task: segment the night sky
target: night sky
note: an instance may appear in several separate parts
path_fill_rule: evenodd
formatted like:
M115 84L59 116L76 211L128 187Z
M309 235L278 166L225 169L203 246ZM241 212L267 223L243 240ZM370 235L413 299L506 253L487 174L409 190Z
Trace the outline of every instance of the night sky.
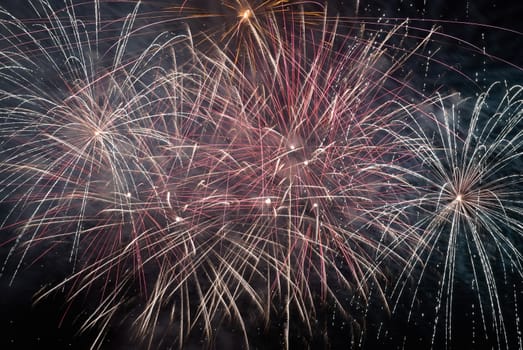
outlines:
M394 311L388 310L371 286L368 300L350 299L350 292L341 291L352 303L349 308L353 313L348 321L330 304L319 306L315 330L308 336L299 321L290 321L290 348L333 349L445 349L446 345L454 349L521 349L523 345L522 330L523 290L522 271L502 260L493 264L493 273L498 279L499 301L506 331L501 342L493 328L484 329L482 322L489 324L491 316L487 307L484 321L478 308L477 293L482 293L482 300L488 300L487 291L475 291L471 286L473 267L467 259L458 256L455 279L451 325L441 318L434 327L437 314L438 294L443 276L440 267L443 257L430 257L426 262L426 270L416 292L416 282L407 282L404 293L394 299ZM523 84L523 3L519 1L482 0L474 1L446 0L424 1L358 1L338 1L328 1L328 14L352 19L352 23L380 21L375 27L389 28L385 23L401 23L402 19L409 18L412 38L436 27L434 38L421 51L421 57L409 60L401 73L420 94L412 99L439 93L444 95L458 91L464 96L475 97L495 82L505 82L509 85ZM98 335L96 329L81 330L82 324L98 306L101 283L96 283L69 302L67 286L37 302L35 296L64 280L71 272L71 243L45 242L28 251L19 267L18 262L23 250L10 253L17 236L5 219L0 235L0 264L2 271L0 278L0 349L89 349ZM137 342L131 326L142 305L139 283L131 283L103 337L101 349L146 349L148 345ZM152 26L138 39L131 38L128 49L138 55L144 42L157 31L177 32L189 25L194 33L207 28L220 28L220 18L207 18L173 24L168 21ZM269 325L260 324L249 330L252 349L281 349L281 326L285 321L276 311ZM160 314L151 349L177 349L176 336L169 334L169 314ZM225 323L215 335L213 348L232 349L241 348L243 339L238 329ZM28 0L0 0L0 5L27 24L35 17ZM103 19L120 18L133 9L133 1L115 1L104 6ZM516 202L520 213L514 217L520 229L505 232L519 253L523 254L521 220L523 216L520 202ZM140 13L156 13L174 4L173 0L145 1ZM199 349L205 344L197 330L187 338L184 349ZM3 191L0 200L0 213L8 218L13 202ZM67 0L81 4L78 14L88 16L91 0ZM522 165L520 144L519 156L505 172L519 173ZM0 50L6 50L10 33L0 27ZM157 17L144 15L137 20L138 27ZM48 89L57 89L56 77L48 76ZM6 133L1 133L2 153L8 146ZM445 335L450 326L452 330L452 344L446 344ZM10 99L1 97L0 104L12 108ZM52 0L53 8L63 8L63 1ZM393 280L398 272L392 266L388 272ZM215 6L209 6L213 12L220 11L219 0ZM206 1L195 1L198 7L206 8ZM340 25L341 32L355 27ZM426 70L425 62L430 54L431 63ZM119 26L117 20L106 31ZM521 193L521 179L515 191ZM0 70L8 65L2 59ZM7 127L3 116L0 127ZM5 166L3 152L0 167ZM7 114L5 107L0 113ZM108 35L106 43L112 42Z

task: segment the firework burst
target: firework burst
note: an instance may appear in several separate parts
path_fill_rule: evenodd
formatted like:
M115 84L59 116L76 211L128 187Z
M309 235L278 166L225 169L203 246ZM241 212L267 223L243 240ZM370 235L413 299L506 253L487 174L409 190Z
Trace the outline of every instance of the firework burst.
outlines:
M408 171L418 194L406 207L414 207L415 218L412 229L423 237L423 244L420 248L424 263L421 269L421 276L441 274L438 284L439 289L435 296L436 306L434 314L432 345L443 343L446 348L453 346L453 325L457 317L453 311L456 306L455 290L468 288L473 297L467 310L474 319L471 326L472 341L480 344L484 343L501 348L508 348L515 343L511 336L520 327L515 319L509 316L506 303L517 305L516 290L523 273L522 254L520 247L522 235L521 216L522 178L519 170L521 159L523 142L521 129L523 125L522 86L502 87L498 83L481 95L472 104L468 101L462 101L457 105L442 101L441 106L431 117L414 116L406 122L406 129L399 137L416 156L419 162L419 171L412 164ZM500 285L515 291L513 300L502 295ZM424 286L423 279L419 279L414 296ZM407 285L399 283L395 292L401 293ZM417 273L411 268L406 270L408 275Z
M2 227L17 233L4 267L8 265L17 249L22 248L17 271L31 248L41 242L70 243L75 272L61 285L73 284L71 298L95 285L102 285L101 302L85 325L101 325L112 317L135 276L147 303L135 322L144 339L154 328L160 311L171 308L180 344L198 323L207 337L212 338L213 329L225 320L239 324L247 345L248 304L267 322L272 312L285 315L283 343L288 347L290 314L297 314L311 332L316 303L334 303L346 315L349 294L365 294L369 283L378 283L381 274L379 266L384 259L401 259L390 247L398 248L406 239L379 209L393 199L395 176L375 171L377 163L388 162L391 139L377 132L390 123L394 110L384 96L398 97L402 87L392 90L384 88L402 62L385 66L383 48L389 37L359 42L338 34L336 24L323 23L319 38L300 21L282 29L273 22L258 51L252 50L258 68L240 64L217 46L207 54L190 45L179 51L181 38L154 41L135 59L125 53L136 12L122 22L123 32L101 53L102 22L80 23L73 5L56 12L41 2L44 20L36 30L13 18L3 22L6 32L3 55L7 85L3 90L2 202L12 206ZM30 78L44 69L53 70L55 90ZM176 63L180 55L164 54L168 48L186 54L181 73ZM108 66L99 64L99 57L113 57ZM170 57L171 68L166 68L165 57Z
M517 241L521 235L521 175L504 175L521 157L521 89L516 87L506 94L493 114L497 119L483 121L488 93L478 100L471 118L449 112L408 83L410 62L420 58L425 69L432 60L424 50L431 45L433 31L402 24L358 22L326 16L328 11L314 2L260 1L226 1L219 11L198 11L191 1L142 14L139 2L124 19L112 20L104 17L110 2L95 1L86 5L67 1L61 10L44 1L34 1L35 19L20 20L3 10L1 24L0 87L0 203L8 210L2 221L3 244L9 248L2 270L13 281L25 265L65 246L72 269L65 280L42 292L42 298L67 286L70 301L88 293L98 299L81 328L98 330L92 347L102 347L105 333L115 320L132 327L138 343L150 348L184 346L190 337L201 337L211 347L221 329L236 328L245 347L278 320L279 347L307 341L328 330L321 312L327 310L351 323L350 337L358 337L372 296L387 310L388 288L394 276L415 273L420 261L443 266L433 339L441 332L440 317L450 329L458 244L470 255L473 289L478 291L482 328L492 321L498 347L509 342L498 285L509 281L496 278L492 254L501 260L505 275L514 270L521 277L521 256ZM224 18L222 30L194 30L195 21ZM191 23L182 36L154 30L185 21ZM404 294L407 284L401 278L392 292L392 301ZM129 299L139 299L139 305L126 315ZM451 344L451 330L445 332L445 344ZM427 119L427 105L437 111ZM304 329L293 336L293 326Z
M155 40L137 56L126 53L127 42L132 28L133 15L120 22L121 35L116 38L100 39L107 34L98 20L93 23L80 20L73 5L56 12L45 3L36 3L34 8L41 17L28 25L5 12L1 23L4 33L2 44L2 175L2 203L9 204L8 213L2 225L4 229L15 233L14 244L4 264L4 269L12 259L12 254L21 247L23 252L15 272L19 269L30 249L39 242L54 245L66 244L71 246L70 259L81 271L87 267L97 269L97 263L109 258L115 258L108 272L120 269L120 258L123 262L127 255L119 251L146 231L142 225L144 221L133 221L132 213L142 204L138 198L142 186L155 182L144 167L143 156L148 155L145 134L154 135L155 106L150 103L156 100L154 78L166 75L162 67L150 65L169 43ZM132 257L135 266L140 269L140 247L134 247Z
M184 321L182 332L193 327L191 323L204 319L206 336L211 336L214 318L223 315L241 323L242 333L247 334L244 321L248 316L238 302L244 298L264 317L270 317L272 305L285 305L281 311L286 319L284 341L287 346L291 313L303 321L310 332L315 318L315 303L333 303L347 318L350 295L367 293L369 283L379 284L382 261L388 259L401 263L400 249L408 250L410 237L404 236L400 219L393 225L381 209L397 197L397 191L405 190L397 174L380 173L378 164L390 162L393 139L380 131L388 125L397 109L396 105L386 102L385 95L397 97L401 87L392 91L382 88L402 62L382 70L379 64L383 54L379 42L353 42L349 50L331 50L338 45L343 48L349 38L336 35L336 28L324 22L323 35L316 43L305 27L293 28L291 32L281 31L272 38L280 37L257 57L258 69L240 66L217 46L215 52L203 53L193 48L191 71L197 79L183 82L184 101L173 131L169 133L174 139L158 159L166 178L162 197L169 198L170 215L177 223L167 237L159 243L168 247L183 247L181 255L171 260L185 262L182 269L178 264L162 272L167 274L148 306L140 325L154 324L160 307L179 293L180 304L186 303L183 295L198 294L198 310ZM180 161L174 161L173 155L183 149ZM170 248L161 252L162 258L171 254ZM207 280L215 281L212 285L200 284ZM176 309L187 309L183 304Z
M254 1L242 0L230 0L214 3L189 0L183 2L179 7L168 3L162 6L161 2L154 7L157 11L147 11L143 17L147 19L154 18L156 23L169 26L185 21L189 22L190 28L199 28L192 34L196 45L202 50L207 47L209 40L220 46L221 50L227 53L235 63L255 67L258 63L259 53L270 49L269 40L273 40L272 36L278 34L272 29L276 26L283 25L281 18L285 17L288 22L292 17L285 14L295 12L300 14L296 20L307 21L315 17L324 18L324 6L315 1L259 0Z

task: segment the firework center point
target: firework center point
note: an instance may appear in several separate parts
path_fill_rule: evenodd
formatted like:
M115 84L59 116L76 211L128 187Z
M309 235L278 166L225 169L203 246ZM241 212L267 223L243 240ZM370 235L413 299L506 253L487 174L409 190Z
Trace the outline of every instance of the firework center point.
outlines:
M240 16L242 21L247 21L252 17L252 13L250 9L244 9L246 10L241 10L239 14L239 18Z

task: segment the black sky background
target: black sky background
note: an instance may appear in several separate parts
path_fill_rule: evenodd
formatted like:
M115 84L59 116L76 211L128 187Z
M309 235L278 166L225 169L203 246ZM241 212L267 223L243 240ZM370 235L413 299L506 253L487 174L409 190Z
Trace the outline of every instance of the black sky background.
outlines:
M418 25L425 28L438 26L440 31L460 39L442 38L440 57L444 58L446 63L473 77L479 72L477 84L469 84L453 74L446 74L443 67L435 67L430 73L431 84L444 86L448 91L459 90L472 95L496 81L507 81L513 84L523 84L523 1L482 0L472 1L449 0L423 1L360 1L358 15L362 17L411 18L414 26ZM10 273L4 273L0 280L0 349L88 349L97 333L91 332L79 333L80 321L97 302L86 295L70 305L65 302L66 295L58 293L34 305L34 294L42 288L61 281L70 269L68 262L62 255L69 253L65 249L49 251L45 257L32 264L30 257L12 282ZM423 349L429 347L433 329L429 321L421 317L413 322L407 324L402 313L390 319L383 315L379 306L370 307L370 314L366 326L367 335L361 346L366 349ZM479 349L495 347L491 341L475 344L470 343L469 315L464 312L460 315L458 307L454 336L454 347L464 349ZM351 344L347 330L337 324L329 329L328 339L317 337L311 348L321 348L348 349L359 344ZM129 339L127 323L111 327L103 349L141 349ZM354 17L356 1L329 1L329 12ZM253 348L269 349L278 347L277 324L268 334L261 334ZM26 0L0 0L0 4L18 16L30 13ZM216 348L235 349L237 344L234 332L223 331L218 338ZM485 48L491 58L487 58L471 49L466 49L464 43ZM434 307L433 303L419 304L417 308L418 316L422 314L425 307L429 315ZM431 287L437 288L437 281L427 281L425 293L431 302ZM9 245L0 246L0 264L4 261ZM132 313L134 301L132 297L124 308ZM514 337L509 345L515 349L522 347ZM201 345L196 341L188 343L187 348L196 349ZM457 296L466 303L469 296L465 293ZM510 298L514 290L507 290L503 298ZM520 317L521 310L514 310L513 317ZM515 279L514 285L523 287L521 281ZM2 204L0 210L5 212L9 206ZM327 310L324 322L332 315ZM443 344L436 342L434 348L438 349ZM520 31L519 36L511 31ZM516 329L509 334L515 336Z

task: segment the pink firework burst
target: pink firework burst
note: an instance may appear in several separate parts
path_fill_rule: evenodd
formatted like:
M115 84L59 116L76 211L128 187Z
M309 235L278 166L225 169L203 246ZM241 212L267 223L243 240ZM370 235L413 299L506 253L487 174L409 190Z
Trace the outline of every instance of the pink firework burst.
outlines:
M203 52L189 45L191 65L185 64L182 71L166 76L162 85L171 99L161 101L167 109L156 116L156 131L162 128L164 144L148 156L150 172L157 180L152 188L142 188L140 194L153 193L151 207L135 213L140 217L155 217L145 234L137 238L151 253L144 266L161 262L157 278L143 312L135 321L145 337L152 332L165 308L184 317L174 319L180 334L186 334L198 324L209 339L223 321L237 323L248 344L248 323L254 318L268 321L273 313L284 316L283 343L288 346L290 317L298 317L312 333L316 306L333 304L345 317L349 317L350 299L355 295L366 296L370 284L379 286L384 260L400 264L410 258L417 236L410 236L399 218L387 214L401 192L407 190L399 173L381 171L394 158L397 145L384 129L390 127L393 116L405 112L396 102L408 88L393 78L406 57L399 55L398 63L387 65L384 40L391 38L359 41L345 35L338 35L336 23L325 22L311 30L301 21L292 20L289 27L273 27L266 46L259 51L256 66L240 64L217 46ZM111 303L102 305L96 315L105 314ZM393 89L386 88L390 79L398 85Z

